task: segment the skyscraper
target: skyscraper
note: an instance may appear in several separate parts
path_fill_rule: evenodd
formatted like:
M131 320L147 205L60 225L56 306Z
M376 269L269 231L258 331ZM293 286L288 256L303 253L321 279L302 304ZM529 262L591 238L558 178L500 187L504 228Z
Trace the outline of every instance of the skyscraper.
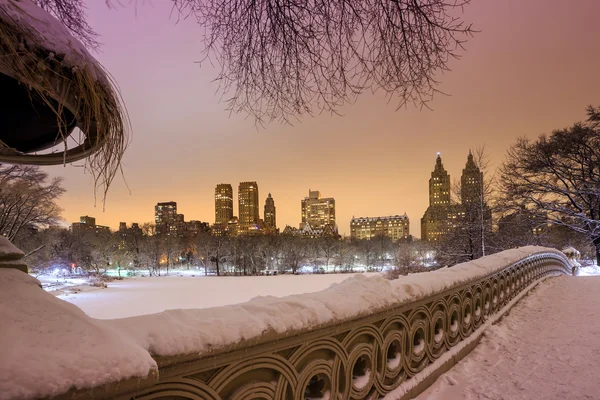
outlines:
M233 217L233 192L231 184L217 184L215 191L215 224L226 225Z
M470 149L466 165L462 172L461 181L461 202L464 206L472 203L477 204L483 202L483 174L479 168L475 163Z
M245 234L252 230L258 229L259 219L259 203L258 186L256 182L240 182L238 192L239 220L238 230L240 234Z
M309 196L301 201L302 217L300 228L303 228L305 224L309 224L313 228L323 229L328 225L335 231L337 232L335 217L335 200L332 198L321 198L321 195L319 191L313 191L309 190Z
M431 206L450 205L450 177L443 166L440 153L438 153L434 169L431 174L431 177L429 181L429 205Z
M276 210L274 200L271 196L271 192L266 199L264 209L264 225L267 232L275 232L277 228L276 227Z
M177 203L172 201L170 202L165 202L157 203L155 207L155 218L156 230L157 234L166 234L170 233L170 231L175 229L175 227L177 216Z
M177 203L172 201L170 202L161 202L156 204L155 209L155 223L158 225L166 223L175 223L177 216Z
M437 241L444 235L450 232L456 225L457 221L464 217L464 209L458 204L451 204L450 187L450 177L443 166L440 154L438 153L435 166L429 181L429 206L425 212L421 220L421 239L431 241Z

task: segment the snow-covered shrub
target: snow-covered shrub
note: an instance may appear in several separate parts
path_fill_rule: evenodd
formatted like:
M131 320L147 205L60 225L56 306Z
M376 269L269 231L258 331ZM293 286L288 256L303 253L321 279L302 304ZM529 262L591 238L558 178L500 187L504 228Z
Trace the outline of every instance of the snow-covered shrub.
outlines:
M94 276L89 279L88 282L89 285L94 287L107 288L107 285L105 280L100 276Z

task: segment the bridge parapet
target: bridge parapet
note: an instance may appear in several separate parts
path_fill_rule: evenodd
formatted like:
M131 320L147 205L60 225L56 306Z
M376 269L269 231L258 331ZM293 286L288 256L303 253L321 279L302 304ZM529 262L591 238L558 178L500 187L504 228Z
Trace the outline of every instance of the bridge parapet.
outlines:
M28 270L26 265L22 260L24 253L11 243L6 237L0 236L0 268L6 268L17 269L27 273Z
M504 252L442 270L411 275L390 282L381 276L367 277L358 275L323 291L279 298L268 297L237 305L197 310L172 310L157 314L114 320L97 320L89 317L76 307L41 290L37 280L12 268L0 268L0 300L3 324L12 328L0 331L0 353L4 357L0 367L0 390L6 398L117 399L171 399L224 400L275 399L279 400L330 399L409 398L425 388L473 347L485 329L540 280L549 276L572 273L567 257L554 249L525 247ZM21 253L12 248L4 252L20 264Z
M571 268L565 256L555 251L542 251L528 256L491 273L454 286L412 302L398 304L362 317L333 322L319 328L281 334L268 333L255 340L246 341L206 355L189 355L170 357L155 357L159 367L159 383L133 395L135 399L183 398L208 400L293 399L357 399L378 398L394 392L392 398L409 398L421 391L430 384L423 371L438 360L443 361L448 369L449 362L453 365L460 352L452 351L460 348L464 354L471 350L465 344L491 316L496 315L512 301L536 282L548 276L571 273ZM439 273L427 273L430 279L436 279ZM485 258L479 260L477 268L485 263ZM407 388L403 391L395 390L401 385ZM470 268L462 268L462 274Z

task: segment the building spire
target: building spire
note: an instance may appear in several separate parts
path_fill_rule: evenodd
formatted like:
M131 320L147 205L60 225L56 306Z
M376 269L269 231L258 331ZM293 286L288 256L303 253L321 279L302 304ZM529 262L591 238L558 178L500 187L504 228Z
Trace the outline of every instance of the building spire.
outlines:
M435 171L444 171L444 170L441 157L440 152L437 153L436 164L434 170Z

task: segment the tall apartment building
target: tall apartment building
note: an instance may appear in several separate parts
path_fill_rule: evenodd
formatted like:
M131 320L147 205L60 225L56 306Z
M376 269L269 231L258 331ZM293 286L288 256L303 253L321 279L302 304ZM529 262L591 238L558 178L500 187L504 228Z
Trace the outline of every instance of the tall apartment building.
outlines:
M400 216L400 215L380 217L352 218L350 224L351 238L356 239L365 239L369 240L377 236L384 236L388 237L394 241L401 240L407 240L409 236L409 219L406 214Z
M421 236L422 240L433 241L439 240L442 236L450 232L452 228L456 225L457 219L464 217L464 211L460 205L455 204L451 204L450 189L450 176L444 168L440 154L438 153L435 166L429 181L429 206L425 212L421 220Z
M477 217L477 221L483 218L486 230L491 230L491 212L483 200L483 174L474 161L470 150L465 167L462 171L461 180L460 204L450 202L450 177L444 168L439 153L429 183L429 206L421 220L421 236L422 240L434 241L451 232L466 218L472 218Z
M155 218L156 230L157 234L169 234L176 230L177 216L177 203L172 201L170 202L161 202L156 204L155 209Z
M337 232L335 217L335 200L332 198L322 198L320 192L309 190L309 196L301 201L301 205L302 221L300 225L301 230L308 223L312 228L323 229L328 225L335 231Z
M451 195L450 194L450 177L443 166L440 153L437 154L435 167L431 174L429 182L429 206L445 206L450 204Z
M174 223L177 218L177 203L172 201L170 202L160 202L156 204L155 209L155 223L158 225L166 223Z
M238 195L239 216L238 228L239 234L245 234L258 231L259 227L259 203L258 186L256 182L242 182L239 184Z
M218 184L215 189L215 224L219 225L224 226L233 218L233 190L231 184Z
M468 158L465 167L462 171L461 182L461 202L464 206L472 203L477 204L483 200L483 173L477 166L474 161L471 151L469 150Z
M276 232L277 228L276 221L276 208L274 203L274 199L272 197L270 192L265 200L264 213L264 226L266 231L271 233Z

